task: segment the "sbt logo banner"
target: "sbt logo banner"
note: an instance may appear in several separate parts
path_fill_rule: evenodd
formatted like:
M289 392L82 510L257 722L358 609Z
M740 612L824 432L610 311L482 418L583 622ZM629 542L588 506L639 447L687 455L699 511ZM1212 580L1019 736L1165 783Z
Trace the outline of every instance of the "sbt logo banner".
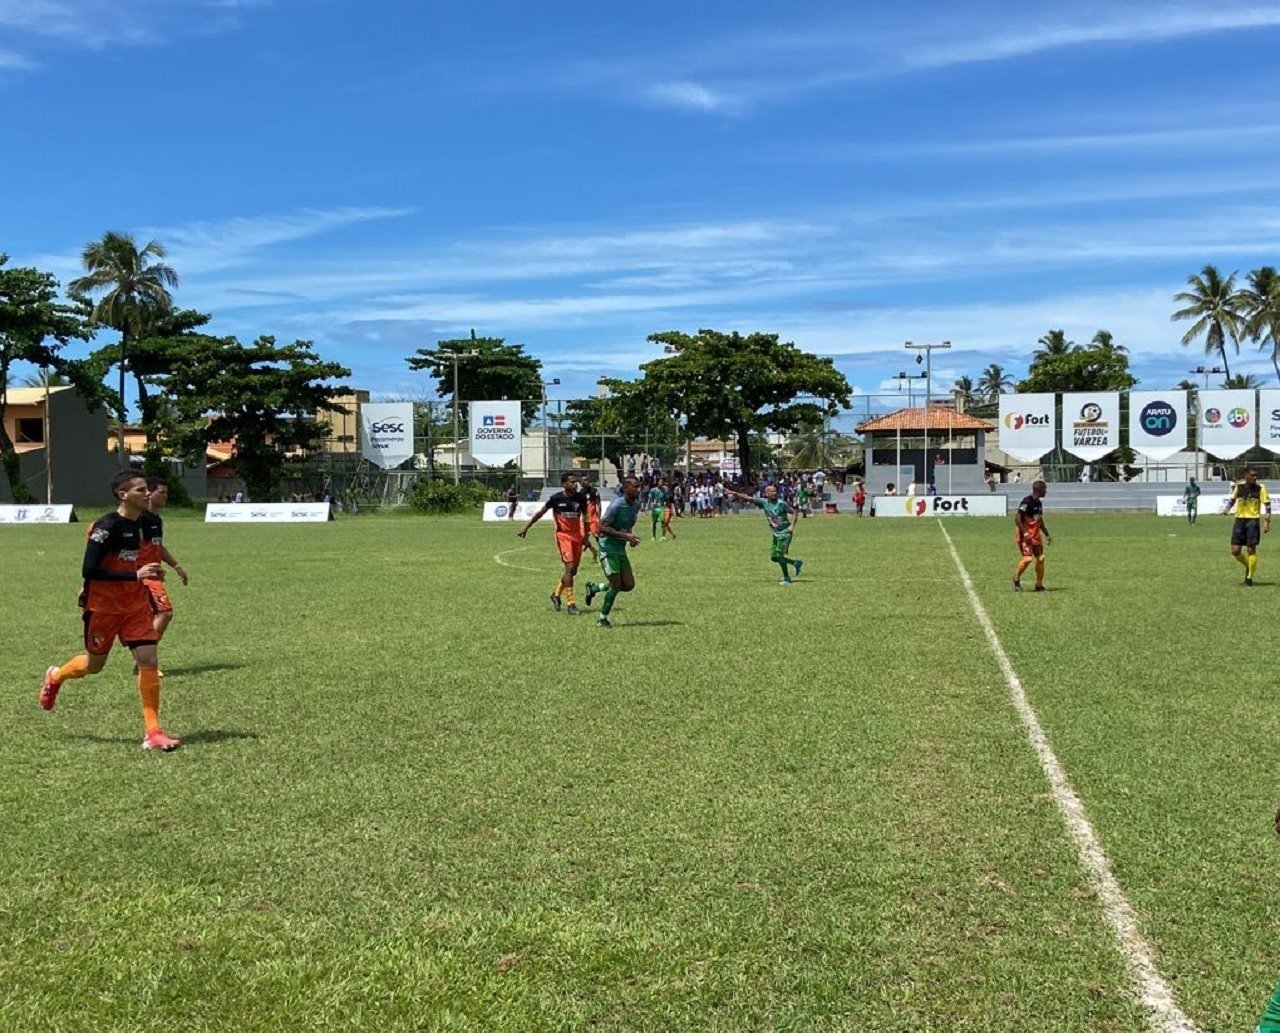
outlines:
M1209 453L1221 459L1232 459L1253 447L1257 440L1256 393L1253 389L1209 390L1200 392L1200 402L1202 414L1201 445Z
M414 455L413 440L413 403L367 403L360 406L361 428L361 453L364 458L384 469L397 467Z

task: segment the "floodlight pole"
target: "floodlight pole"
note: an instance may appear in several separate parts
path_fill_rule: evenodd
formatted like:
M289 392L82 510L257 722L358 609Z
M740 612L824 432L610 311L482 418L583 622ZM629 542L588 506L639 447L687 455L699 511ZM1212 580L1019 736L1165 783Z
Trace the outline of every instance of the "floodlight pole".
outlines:
M1194 464L1196 478L1201 476L1200 468L1202 449L1203 403L1197 391L1196 404L1197 423L1196 428L1196 454ZM1211 375L1222 374L1226 372L1223 368L1215 366L1211 368L1202 365L1188 371L1194 375L1202 375L1204 379L1204 390L1208 391L1208 382Z
M457 351L446 353L448 359L453 363L453 439L454 481L455 485L460 484L459 431L459 400L458 367L460 359L477 357L480 353L474 349L463 352Z
M555 386L560 384L559 378L555 378L541 382L542 388L544 453L543 457L544 463L544 487L548 485L550 480L549 441L549 411L547 391L547 386Z
M924 429L924 437L923 470L926 492L929 481L928 433L929 413L929 407L931 399L931 352L936 349L950 349L952 346L950 340L932 344L915 344L908 340L904 345L906 349L918 352L923 351L925 355L926 369L926 388L923 425Z

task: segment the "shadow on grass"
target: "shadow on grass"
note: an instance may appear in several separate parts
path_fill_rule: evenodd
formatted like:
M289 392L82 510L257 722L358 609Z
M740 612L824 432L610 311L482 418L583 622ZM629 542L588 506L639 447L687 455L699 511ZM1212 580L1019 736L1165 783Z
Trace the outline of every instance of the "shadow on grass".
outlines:
M161 668L167 676L172 675L186 675L211 673L241 669L249 665L242 663L215 662L204 664L198 664L187 666L172 665L162 662Z
M184 747L194 745L207 745L242 739L256 740L260 736L255 732L249 732L213 729L178 735ZM87 734L75 734L67 737L73 740L98 744L119 745L123 744L136 745L141 739L136 736L124 737Z
M615 629L637 628L648 627L680 627L684 626L684 622L669 620L661 620L659 621L646 621L628 622L614 625Z

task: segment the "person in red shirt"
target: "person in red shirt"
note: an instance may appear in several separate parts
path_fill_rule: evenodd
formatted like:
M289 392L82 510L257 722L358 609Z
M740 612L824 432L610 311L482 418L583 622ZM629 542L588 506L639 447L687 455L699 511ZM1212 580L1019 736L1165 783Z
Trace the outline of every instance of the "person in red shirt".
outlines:
M53 710L62 684L102 671L116 639L132 651L137 667L144 722L143 749L172 751L182 744L164 733L159 723L160 693L156 631L151 603L144 580L163 580L163 566L159 561L143 562L144 531L141 519L147 507L149 492L145 477L124 470L112 479L111 490L117 502L116 510L99 518L89 529L82 568L84 584L80 599L83 613L85 651L61 666L47 667L38 701L44 710Z
M585 499L580 491L577 476L566 472L562 477L562 489L551 496L543 506L532 515L526 524L516 535L525 539L528 530L549 511L553 513L556 543L564 570L550 597L553 608L559 612L563 600L567 605L567 613L572 616L578 615L574 591L574 580L581 558L585 537L583 514L585 510Z

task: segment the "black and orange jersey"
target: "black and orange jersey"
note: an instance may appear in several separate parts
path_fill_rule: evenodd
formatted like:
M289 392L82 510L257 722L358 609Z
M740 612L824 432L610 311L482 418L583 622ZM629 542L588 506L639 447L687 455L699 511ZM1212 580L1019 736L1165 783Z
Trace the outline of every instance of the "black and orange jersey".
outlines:
M584 524L586 531L592 534L598 534L601 512L599 494L594 490L581 492L584 496L584 505L583 510Z
M84 582L84 604L88 610L104 613L121 613L148 606L144 584L136 578L144 539L143 524L112 512L96 520L88 531L82 570Z
M143 542L138 561L139 565L162 561L163 541L163 521L159 515L150 511L143 511L138 521L142 528Z
M1015 519L1016 529L1016 536L1039 540L1043 519L1043 505L1040 499L1033 494L1025 497L1019 505Z
M547 500L544 508L552 512L557 533L582 538L584 531L582 516L585 510L585 500L581 493L569 494L564 491L558 491Z

